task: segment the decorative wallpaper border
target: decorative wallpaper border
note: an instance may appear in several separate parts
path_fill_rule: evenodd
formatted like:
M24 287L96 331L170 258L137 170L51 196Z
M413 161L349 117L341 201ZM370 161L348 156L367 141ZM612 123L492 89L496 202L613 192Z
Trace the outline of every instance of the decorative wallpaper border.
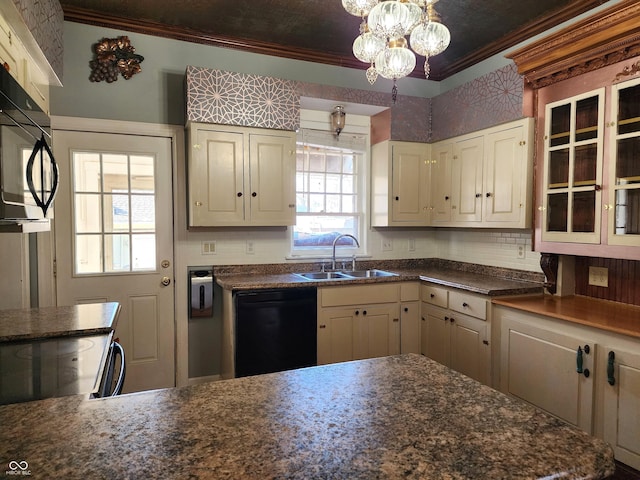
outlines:
M399 95L396 105L392 103L390 94L295 81L188 66L186 72L187 120L200 122L288 130L298 130L300 123L300 96L346 102L389 107L391 111L390 139L429 143L479 130L510 121L522 118L524 85L524 79L513 64L485 75L432 99Z

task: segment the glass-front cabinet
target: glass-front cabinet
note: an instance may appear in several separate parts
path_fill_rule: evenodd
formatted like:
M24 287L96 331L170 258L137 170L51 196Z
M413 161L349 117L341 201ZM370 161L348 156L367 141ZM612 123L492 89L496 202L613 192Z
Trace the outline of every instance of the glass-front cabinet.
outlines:
M600 243L600 231L603 159L605 89L602 88L577 96L546 105L545 120L543 190L543 204L540 208L542 219L542 241L557 242Z
M611 131L612 139L610 146L609 193L607 202L604 206L609 215L608 244L617 245L640 246L640 78L612 86L612 121L609 127Z

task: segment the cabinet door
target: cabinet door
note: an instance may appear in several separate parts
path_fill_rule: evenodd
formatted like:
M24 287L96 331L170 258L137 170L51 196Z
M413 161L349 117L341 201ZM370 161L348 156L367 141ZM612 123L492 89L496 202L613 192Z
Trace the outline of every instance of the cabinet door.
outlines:
M427 195L427 161L425 152L427 147L423 144L401 143L392 143L392 196L391 213L393 222L409 222L413 224L424 225L428 224Z
M203 129L196 127L192 134L191 154L189 158L189 192L190 206L189 210L190 220L190 226L236 225L244 223L244 167L243 134Z
M605 382L604 403L604 440L610 443L617 459L634 468L640 469L640 354L621 350L616 348L603 349L604 357L599 366L606 375L599 375L600 380ZM612 351L614 357L609 359ZM607 381L610 375L612 382Z
M451 210L452 222L480 222L482 218L482 174L484 137L480 136L460 141L454 144L452 168L452 201Z
M400 305L400 334L401 338L400 353L421 353L421 335L420 302L416 301L404 302Z
M483 221L487 223L508 224L518 227L526 227L521 222L525 214L526 175L528 149L524 135L524 126L489 134L486 138L486 159L484 163L484 176Z
M490 382L490 354L488 338L488 327L486 321L453 312L450 320L451 336L451 368L464 374L480 382L488 385Z
M295 134L284 132L282 135L261 135L251 134L249 138L250 149L249 190L244 194L249 196L245 201L246 217L251 225L279 225L286 226L295 224Z
M564 100L546 105L545 114L544 171L543 176L542 237L543 241L586 243L600 244L601 201L603 153L604 101L605 93L603 88Z
M595 343L582 338L578 338L535 327L506 315L502 318L501 341L501 390L522 399L590 433L593 427L593 362ZM582 373L578 373L578 346L582 349ZM586 354L585 345L589 345L590 354ZM591 375L586 375L587 369Z
M320 309L318 323L318 337L317 361L319 365L354 360L353 341L353 324L355 312L353 308L330 308L321 310Z
M366 306L356 308L353 319L354 341L354 359L360 359L394 355L400 353L400 327L397 303L390 305Z
M612 114L611 118L615 120L608 130L612 135L609 152L609 193L608 202L604 207L608 217L608 234L607 243L613 245L636 246L640 245L640 163L637 156L640 151L640 79L634 80L612 86Z
M423 329L422 344L422 353L426 356L446 366L450 366L451 351L450 344L450 319L448 310L432 306L423 302L422 305L422 316L424 320L421 325Z
M430 196L431 224L445 224L451 222L452 186L451 170L452 166L453 148L453 143L433 144L431 157L430 170L431 179Z

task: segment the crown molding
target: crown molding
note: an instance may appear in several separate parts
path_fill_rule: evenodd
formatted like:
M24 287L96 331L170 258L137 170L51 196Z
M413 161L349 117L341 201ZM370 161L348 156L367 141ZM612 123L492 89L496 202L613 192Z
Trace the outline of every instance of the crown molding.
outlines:
M533 88L540 88L570 78L640 55L640 23L638 19L640 12L640 3L636 0L625 0L613 6L507 55L511 59L516 63L519 72Z

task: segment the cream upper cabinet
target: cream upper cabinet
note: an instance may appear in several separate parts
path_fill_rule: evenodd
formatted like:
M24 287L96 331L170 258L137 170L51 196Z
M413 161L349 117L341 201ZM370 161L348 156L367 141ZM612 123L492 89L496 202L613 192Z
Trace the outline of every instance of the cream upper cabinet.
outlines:
M448 225L451 221L451 210L452 186L451 175L453 151L453 143L450 141L435 143L431 147L430 174L431 175L430 198L430 213L432 225Z
M391 355L400 353L400 314L399 310L400 284L396 283L384 284L322 287L318 289L318 339L317 360L319 365L337 362Z
M533 119L527 118L434 144L430 160L431 174L430 201L431 225L436 226L527 228L531 226L530 206L532 201L533 129Z
M489 324L486 320L487 316L487 300L482 296L431 285L422 285L421 326L421 353L436 361L485 384L489 385L491 381L491 352L489 342L490 333Z
M372 146L372 178L371 182L372 214L372 226L426 226L429 222L428 195L429 177L429 145L420 143L389 141L385 141Z
M295 132L276 131L206 124L190 123L189 128L190 148L188 162L189 227L218 226L285 226L295 224Z
M453 144L452 179L451 220L454 224L466 222L480 222L482 218L482 171L484 152L484 136L480 136L457 141Z

